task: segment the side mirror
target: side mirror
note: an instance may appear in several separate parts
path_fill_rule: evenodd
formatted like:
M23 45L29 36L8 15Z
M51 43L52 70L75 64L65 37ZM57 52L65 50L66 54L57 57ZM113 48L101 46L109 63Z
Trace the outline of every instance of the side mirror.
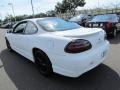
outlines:
M12 33L12 30L8 30L7 33Z

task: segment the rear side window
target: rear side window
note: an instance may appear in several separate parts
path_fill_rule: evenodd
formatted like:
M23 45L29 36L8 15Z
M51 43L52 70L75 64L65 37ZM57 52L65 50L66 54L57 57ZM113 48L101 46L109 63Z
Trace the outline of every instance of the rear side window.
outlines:
M44 29L44 30L51 31L63 31L75 29L79 28L81 27L77 24L73 22L68 22L62 19L56 18L46 18L42 19L38 19L37 21L38 25Z
M37 31L38 30L36 25L34 23L30 22L28 22L25 30L25 34L35 34Z

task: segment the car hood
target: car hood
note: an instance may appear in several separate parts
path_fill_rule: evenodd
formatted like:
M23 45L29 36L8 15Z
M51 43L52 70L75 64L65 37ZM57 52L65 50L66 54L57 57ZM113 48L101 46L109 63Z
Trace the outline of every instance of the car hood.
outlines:
M68 37L72 37L83 36L87 36L97 33L102 32L104 31L100 28L81 28L77 29L74 29L65 31L53 32L51 33L54 35Z

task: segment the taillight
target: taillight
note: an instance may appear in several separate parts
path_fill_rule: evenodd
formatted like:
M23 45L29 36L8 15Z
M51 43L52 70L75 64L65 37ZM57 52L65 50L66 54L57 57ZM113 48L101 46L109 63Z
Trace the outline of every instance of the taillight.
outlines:
M92 48L92 46L90 42L86 40L82 39L76 39L78 40L74 40L67 44L67 46L65 48L65 52L70 53L78 53L83 52Z
M107 25L108 30L109 29L112 28L112 22L108 22Z

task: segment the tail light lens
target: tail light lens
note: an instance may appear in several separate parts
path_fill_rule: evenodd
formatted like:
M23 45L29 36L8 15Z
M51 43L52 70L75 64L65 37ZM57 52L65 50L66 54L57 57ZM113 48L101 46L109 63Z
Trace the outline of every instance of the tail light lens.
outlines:
M70 53L78 53L83 52L92 48L92 46L90 42L86 40L82 39L79 39L72 41L70 43L69 42L65 48L65 52Z
M112 22L108 22L107 25L108 30L110 28L112 28Z

